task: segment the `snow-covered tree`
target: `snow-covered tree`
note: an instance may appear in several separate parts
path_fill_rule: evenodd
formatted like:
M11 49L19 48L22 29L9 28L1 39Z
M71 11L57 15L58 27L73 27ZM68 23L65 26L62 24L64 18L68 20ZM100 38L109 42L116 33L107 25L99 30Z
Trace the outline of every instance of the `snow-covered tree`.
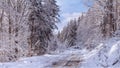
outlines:
M119 6L120 1L116 0L97 0L94 2L97 2L100 7L98 8L100 8L102 13L103 13L103 18L101 24L101 30L104 37L108 36L106 37L112 37L115 31L119 29L119 9L120 11Z
M60 37L59 37L61 41L62 42L66 42L66 46L69 47L77 45L76 44L76 39L77 31L76 33L78 25L76 21L77 20L70 20L70 22L68 24L63 30L60 34Z
M3 54L4 56L4 58L7 58L5 59L0 59L4 61L9 61L17 59L19 57L21 57L27 55L28 49L27 49L28 47L27 38L29 35L27 23L28 23L28 14L29 16L28 9L29 9L28 6L28 4L29 6L28 1L24 0L0 0L0 4L1 18L1 25L0 40L0 44L2 49L1 52L6 52ZM1 54L1 56L2 58L3 56Z
M48 41L49 43L50 41L51 36L53 36L53 29L57 28L55 24L57 21L58 23L58 13L59 9L57 5L55 0L0 0L0 35L0 44L2 55L0 57L0 61L9 61L17 59L19 57L35 55L39 55L45 53L47 49L48 45ZM7 59L2 59L3 57Z
M52 30L56 28L56 27L55 23L58 22L58 18L56 17L58 17L58 13L59 9L57 5L56 6L56 1L54 0L30 0L30 5L31 3L30 9L31 13L30 11L29 19L30 23L29 21L29 27L31 32L30 39L30 43L29 41L30 45L31 51L34 51L32 52L36 54L33 55L40 55L45 53L47 49L48 45L49 40L50 42L50 37L54 36L53 35Z
M103 36L112 36L112 35L116 30L117 26L116 28L116 23L114 17L115 19L114 15L115 11L114 13L114 9L113 5L114 7L113 0L106 0L103 2L101 2L102 8L103 6L103 12L104 10L103 14L104 12L103 23L101 25ZM100 2L100 1L99 0L99 2Z

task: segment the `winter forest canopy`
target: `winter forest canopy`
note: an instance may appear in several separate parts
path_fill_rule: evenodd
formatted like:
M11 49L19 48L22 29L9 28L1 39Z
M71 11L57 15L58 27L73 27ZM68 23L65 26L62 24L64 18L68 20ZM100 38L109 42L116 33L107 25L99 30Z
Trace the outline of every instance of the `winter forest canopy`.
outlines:
M0 68L9 68L9 65L11 66L10 68L19 68L21 64L22 66L23 68L27 68L28 65L29 67L28 68L34 68L34 63L39 68L116 68L120 68L120 14L120 0L77 0L69 2L69 0L63 1L65 0L0 0L0 63ZM21 58L26 58L25 57L29 59L25 59L21 60ZM14 66L12 62L16 62ZM40 66L38 65L36 63L40 63ZM7 65L6 62L10 62ZM47 61L51 61L52 62L47 62ZM20 63L22 63L23 60L23 64ZM39 60L44 60L42 61ZM26 63L27 65L24 64Z

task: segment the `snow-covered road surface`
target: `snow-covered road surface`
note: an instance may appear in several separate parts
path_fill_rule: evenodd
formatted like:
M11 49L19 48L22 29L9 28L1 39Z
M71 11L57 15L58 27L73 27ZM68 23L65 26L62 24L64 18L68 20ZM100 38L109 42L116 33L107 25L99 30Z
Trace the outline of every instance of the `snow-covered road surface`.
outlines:
M15 62L10 62L12 63L8 62L10 63L0 63L0 68L77 68L78 67L80 62L82 62L82 58L81 60L82 56L81 55L80 56L81 52L80 50L69 50L71 51L67 50L66 51L60 54L53 55L45 54L47 55L33 57L27 58L22 58Z

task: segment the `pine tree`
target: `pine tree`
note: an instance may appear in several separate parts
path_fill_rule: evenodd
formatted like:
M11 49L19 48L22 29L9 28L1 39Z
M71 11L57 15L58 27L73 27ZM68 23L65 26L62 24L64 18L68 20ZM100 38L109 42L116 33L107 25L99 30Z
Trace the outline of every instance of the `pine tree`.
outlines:
M65 43L67 47L71 47L76 45L76 39L77 31L76 33L78 25L76 21L77 20L70 20L70 21L66 27L64 27L64 28L60 34L60 37L59 37L62 43L67 42Z
M40 55L45 53L47 50L48 45L48 41L50 41L50 37L53 36L52 31L52 30L56 28L55 22L56 23L58 19L57 17L59 9L57 5L56 6L56 1L52 0L30 0L31 4L31 5L30 9L31 8L30 12L31 10L29 17L29 22L30 20L29 27L31 32L30 39L30 45L31 51L34 51L32 52L37 54L35 55Z

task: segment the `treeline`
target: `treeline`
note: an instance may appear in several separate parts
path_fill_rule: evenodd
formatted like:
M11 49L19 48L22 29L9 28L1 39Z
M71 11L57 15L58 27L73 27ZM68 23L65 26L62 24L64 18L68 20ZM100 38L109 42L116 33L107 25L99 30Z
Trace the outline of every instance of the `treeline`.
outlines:
M63 44L64 43L69 47L75 46L76 49L76 47L81 49L85 48L90 50L97 46L97 44L108 38L114 37L117 30L118 31L120 28L120 1L116 0L95 0L93 5L92 6L88 11L89 12L84 13L76 19L70 20L67 26L63 28L63 30L58 34L59 38Z

